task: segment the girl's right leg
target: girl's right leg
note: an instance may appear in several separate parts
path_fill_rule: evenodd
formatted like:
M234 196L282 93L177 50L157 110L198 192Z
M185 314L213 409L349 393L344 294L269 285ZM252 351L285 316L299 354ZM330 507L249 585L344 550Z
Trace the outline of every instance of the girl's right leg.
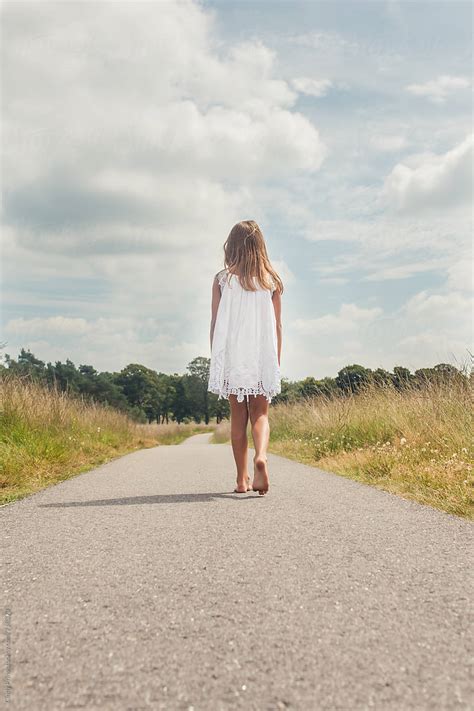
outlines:
M258 490L261 495L267 492L269 487L269 478L267 464L267 450L269 441L270 429L268 417L269 403L264 395L249 395L249 413L251 424L255 451L254 460L254 471L253 490Z
M249 415L246 399L239 403L235 394L230 394L229 399L231 411L231 442L237 470L237 489L239 493L243 493L247 491L249 481L248 466L247 460L248 456L248 448L247 427Z

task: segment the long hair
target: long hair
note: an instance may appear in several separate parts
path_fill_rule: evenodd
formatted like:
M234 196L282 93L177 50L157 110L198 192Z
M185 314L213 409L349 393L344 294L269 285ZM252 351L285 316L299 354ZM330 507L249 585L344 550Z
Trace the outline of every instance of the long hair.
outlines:
M272 289L271 278L273 279L276 288L282 295L283 291L283 284L281 279L270 263L263 234L257 223L253 220L246 220L237 223L231 230L224 244L224 264L230 273L237 274L241 285L246 290L257 291L252 277L256 277L261 289Z

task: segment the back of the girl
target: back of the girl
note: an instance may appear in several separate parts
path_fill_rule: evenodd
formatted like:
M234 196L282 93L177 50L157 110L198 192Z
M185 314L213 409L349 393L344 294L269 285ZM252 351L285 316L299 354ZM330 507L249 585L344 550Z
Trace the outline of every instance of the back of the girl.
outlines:
M237 467L237 494L250 490L247 463L247 424L250 417L255 448L253 489L262 494L268 491L269 483L266 454L269 436L268 408L273 397L281 392L280 360L282 339L281 318L281 299L283 284L270 262L262 232L255 221L246 221L235 224L224 245L224 268L215 274L212 287L211 325L210 329L211 357L208 390L230 400L231 410L231 439Z

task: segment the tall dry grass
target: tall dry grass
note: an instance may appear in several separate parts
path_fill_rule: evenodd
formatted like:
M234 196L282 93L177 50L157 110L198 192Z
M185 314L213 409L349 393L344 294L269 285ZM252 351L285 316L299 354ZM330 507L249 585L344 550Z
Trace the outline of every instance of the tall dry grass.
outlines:
M177 444L192 434L213 430L213 426L177 423L144 425L135 423L126 414L100 404L92 404L63 392L46 388L38 383L6 374L0 380L0 503L7 503L117 457L137 449L164 444Z
M391 386L383 389L370 385L360 392L345 398L320 396L291 404L274 404L269 408L270 438L269 451L308 464L340 474L460 516L473 518L473 484L474 456L472 388L466 380L458 379L448 383L427 383L423 389L411 388L400 392ZM230 440L230 424L225 420L215 429L214 442L224 442ZM249 444L253 447L249 426Z
M215 428L210 443L214 444L227 443L230 439L230 421L226 419L220 421Z

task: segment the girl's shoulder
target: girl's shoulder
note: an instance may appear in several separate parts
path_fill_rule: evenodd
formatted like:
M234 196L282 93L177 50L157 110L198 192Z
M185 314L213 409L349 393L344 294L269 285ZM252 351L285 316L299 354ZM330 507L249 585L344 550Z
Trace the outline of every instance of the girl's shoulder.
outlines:
M220 271L216 273L214 278L217 280L221 288L225 282L227 277L227 271L225 268L220 270Z
M222 268L219 272L216 273L214 278L217 280L221 288L221 289L226 282L229 274L233 274L226 268ZM272 295L276 289L276 285L275 281L271 275L272 274L268 274L271 285L270 291Z

